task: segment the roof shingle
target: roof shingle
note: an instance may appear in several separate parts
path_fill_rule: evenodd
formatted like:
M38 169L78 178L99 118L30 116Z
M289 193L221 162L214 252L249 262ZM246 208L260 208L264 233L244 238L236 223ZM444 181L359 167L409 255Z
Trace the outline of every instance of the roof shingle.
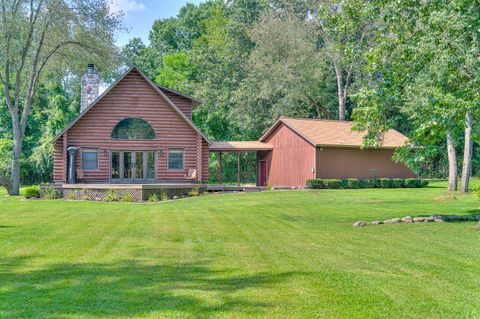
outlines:
M353 122L344 121L328 120L282 117L277 123L277 125L282 122L312 143L319 146L361 147L366 132L352 131ZM394 129L391 129L384 134L380 148L395 148L404 146L408 138ZM271 128L259 141L263 141L272 131ZM277 126L275 124L272 128Z

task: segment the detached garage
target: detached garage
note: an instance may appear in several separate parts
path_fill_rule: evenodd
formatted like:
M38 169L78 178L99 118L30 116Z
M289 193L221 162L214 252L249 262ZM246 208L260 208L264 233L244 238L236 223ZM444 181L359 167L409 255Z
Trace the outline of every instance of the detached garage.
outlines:
M267 143L273 147L271 151L257 151L257 158L258 176L263 177L258 179L259 184L267 183L273 186L306 186L306 179L315 178L414 178L417 176L407 167L401 163L395 163L392 158L395 149L405 145L407 137L393 129L385 133L380 147L373 149L360 149L365 133L352 131L353 122L340 121L292 118L282 117L260 138L260 142Z

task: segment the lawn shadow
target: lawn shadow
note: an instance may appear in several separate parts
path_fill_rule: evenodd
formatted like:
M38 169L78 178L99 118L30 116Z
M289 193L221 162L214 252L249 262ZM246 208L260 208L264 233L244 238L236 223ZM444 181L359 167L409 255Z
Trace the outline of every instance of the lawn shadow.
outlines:
M232 272L213 270L204 262L179 264L171 263L145 263L129 260L107 263L78 263L56 264L39 269L34 267L30 270L24 272L22 265L32 257L21 257L0 260L0 316L9 318L20 317L50 318L70 316L102 317L111 316L133 317L138 316L146 316L151 313L185 317L189 316L193 317L211 315L215 312L252 315L266 314L273 305L250 298L239 297L238 291L257 288L266 289L275 289L275 285L289 279L295 273L259 273L251 275L232 275Z

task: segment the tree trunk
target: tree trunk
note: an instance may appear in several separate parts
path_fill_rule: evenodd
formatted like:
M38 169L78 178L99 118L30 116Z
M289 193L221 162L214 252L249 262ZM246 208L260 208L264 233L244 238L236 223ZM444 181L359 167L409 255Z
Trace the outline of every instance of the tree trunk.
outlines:
M344 121L345 119L345 98L343 86L343 78L342 71L340 67L337 63L334 63L335 72L337 80L338 101L338 116L340 121Z
M472 156L473 142L471 137L472 133L473 119L471 112L467 111L465 118L465 132L464 153L463 166L462 170L461 185L461 193L467 193L469 188L469 182L471 174L472 162Z
M448 183L448 191L456 191L457 189L457 165L456 154L453 136L450 128L448 129L447 130L447 148L449 168Z
M13 139L14 143L13 148L13 154L11 170L10 183L8 191L10 196L18 196L20 187L20 161L22 149L22 139L20 129L14 127L13 132Z

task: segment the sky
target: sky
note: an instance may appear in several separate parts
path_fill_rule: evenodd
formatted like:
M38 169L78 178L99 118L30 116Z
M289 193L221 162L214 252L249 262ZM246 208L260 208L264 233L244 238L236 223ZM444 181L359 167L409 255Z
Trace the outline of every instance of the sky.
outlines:
M110 0L110 8L112 12L122 11L124 14L124 24L127 29L127 31L117 35L117 45L122 46L127 43L131 38L140 37L146 45L148 42L148 36L154 21L158 19L171 17L177 15L181 7L188 3L198 4L203 0Z

